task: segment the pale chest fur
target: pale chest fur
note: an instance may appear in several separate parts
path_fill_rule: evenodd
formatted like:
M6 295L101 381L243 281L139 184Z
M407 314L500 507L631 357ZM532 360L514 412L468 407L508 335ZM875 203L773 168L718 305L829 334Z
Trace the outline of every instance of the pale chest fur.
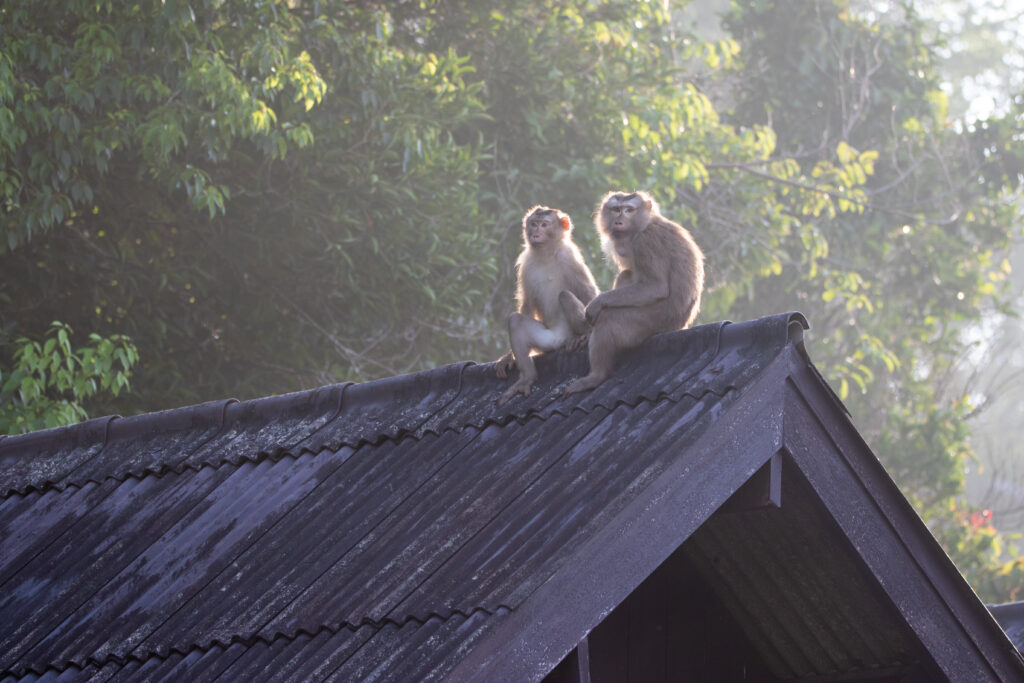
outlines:
M616 240L609 236L602 234L601 245L607 259L611 260L618 266L620 270L634 270L634 265L632 254L632 237L622 238Z
M523 287L528 297L534 301L542 321L549 325L562 317L561 310L558 299L559 293L564 289L568 288L569 283L565 275L565 269L553 255L548 258L540 258L528 256L524 265L529 264L524 270Z

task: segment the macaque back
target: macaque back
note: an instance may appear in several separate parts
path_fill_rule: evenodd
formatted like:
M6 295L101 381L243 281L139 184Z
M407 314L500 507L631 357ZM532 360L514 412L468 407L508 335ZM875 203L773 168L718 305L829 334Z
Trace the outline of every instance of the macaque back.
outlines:
M654 334L684 328L692 323L699 310L704 281L704 256L687 229L661 215L653 199L645 192L624 193L611 191L603 199L595 221L605 250L620 269L613 289L599 295L587 305L583 314L593 328L589 341L590 373L568 385L566 395L592 389L611 375L616 360L623 350L635 347Z

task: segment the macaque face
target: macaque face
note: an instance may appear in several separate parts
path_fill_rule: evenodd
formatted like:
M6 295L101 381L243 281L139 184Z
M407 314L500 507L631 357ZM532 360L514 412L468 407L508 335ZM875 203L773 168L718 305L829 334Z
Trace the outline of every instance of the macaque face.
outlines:
M544 247L561 240L564 232L568 230L570 225L568 217L560 218L555 211L538 210L529 215L524 221L524 235L528 244L532 247Z
M645 198L636 193L627 195L623 194L614 194L607 199L602 207L602 222L605 230L613 240L621 240L630 237L633 233L646 225L650 217L650 207Z

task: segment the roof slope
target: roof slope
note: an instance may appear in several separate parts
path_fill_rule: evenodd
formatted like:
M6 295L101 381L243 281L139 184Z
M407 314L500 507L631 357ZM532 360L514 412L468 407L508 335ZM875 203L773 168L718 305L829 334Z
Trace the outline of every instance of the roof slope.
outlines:
M101 418L75 426L0 440L0 624L0 679L64 673L99 680L152 676L202 680L273 676L293 680L534 679L543 676L684 542L722 602L752 623L749 635L778 676L789 677L909 665L926 658L944 673L982 680L1024 671L1013 649L862 443L802 350L803 317L789 313L740 324L718 323L655 337L628 359L616 375L592 393L561 399L560 389L587 369L585 354L549 353L538 361L541 380L530 397L495 406L502 387L490 365L461 364L365 384L345 384L249 402L223 401L129 418ZM763 473L782 478L797 504L744 520L715 512ZM755 542L765 532L778 542Z
M1009 638L1020 650L1024 650L1024 601L989 606L990 610Z

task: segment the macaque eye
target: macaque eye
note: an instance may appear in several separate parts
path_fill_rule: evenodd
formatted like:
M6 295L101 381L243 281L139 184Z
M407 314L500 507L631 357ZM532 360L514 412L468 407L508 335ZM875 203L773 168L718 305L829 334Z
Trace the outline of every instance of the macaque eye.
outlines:
M630 206L626 206L621 208L622 213L628 216L635 212L637 208Z

